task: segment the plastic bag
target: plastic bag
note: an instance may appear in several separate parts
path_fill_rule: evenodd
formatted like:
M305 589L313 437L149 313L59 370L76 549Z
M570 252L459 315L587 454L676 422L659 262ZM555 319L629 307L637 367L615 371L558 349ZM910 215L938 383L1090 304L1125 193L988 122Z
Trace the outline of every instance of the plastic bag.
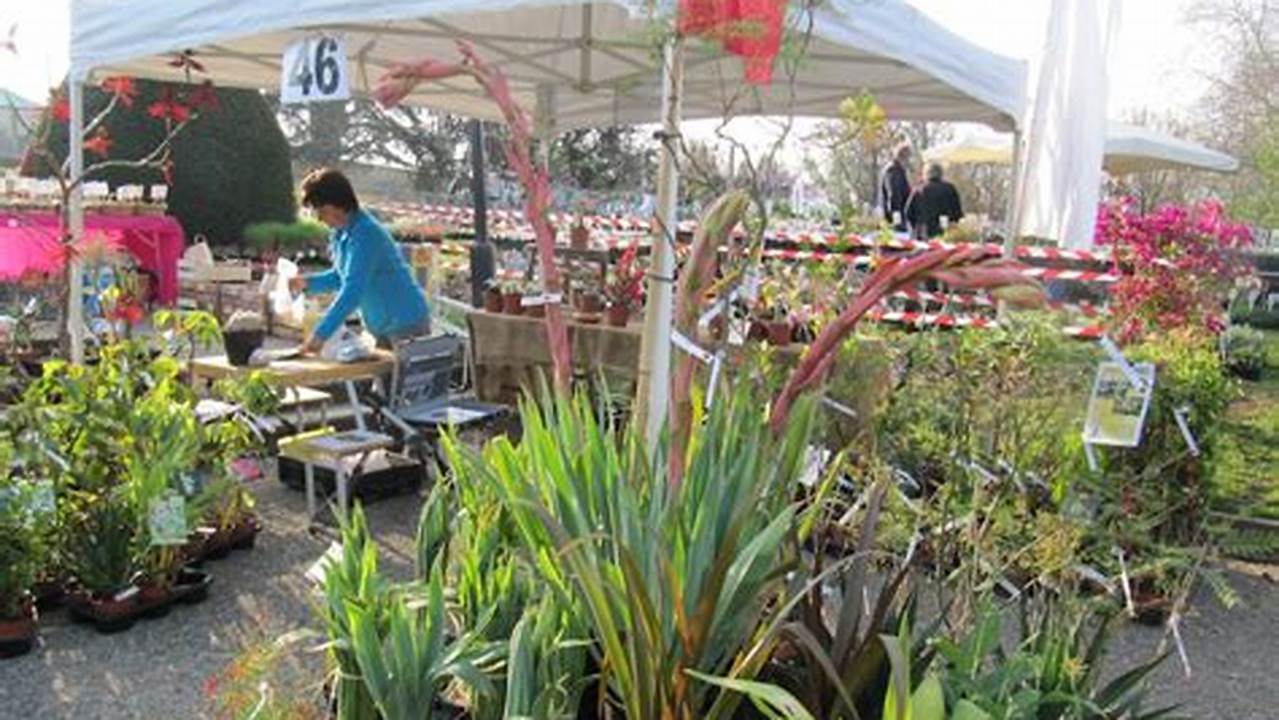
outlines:
M344 326L331 336L325 343L320 354L321 358L331 361L350 363L365 359L371 356L376 343L373 337L366 333L357 333Z
M280 258L277 262L276 272L269 278L264 278L263 284L271 283L271 288L268 292L273 314L287 322L300 327L305 319L306 304L305 295L292 296L289 286L290 280L300 274L298 266L288 259Z

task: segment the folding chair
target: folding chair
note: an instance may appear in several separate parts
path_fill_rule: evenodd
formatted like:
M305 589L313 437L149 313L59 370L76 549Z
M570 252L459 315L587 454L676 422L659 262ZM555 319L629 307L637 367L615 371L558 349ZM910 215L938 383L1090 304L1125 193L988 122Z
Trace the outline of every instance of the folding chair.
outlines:
M432 445L442 431L474 428L508 415L509 409L504 405L481 402L472 397L453 394L452 379L464 366L464 343L461 337L446 335L410 341L397 348L397 367L392 377L389 407L390 413L405 423L423 431Z

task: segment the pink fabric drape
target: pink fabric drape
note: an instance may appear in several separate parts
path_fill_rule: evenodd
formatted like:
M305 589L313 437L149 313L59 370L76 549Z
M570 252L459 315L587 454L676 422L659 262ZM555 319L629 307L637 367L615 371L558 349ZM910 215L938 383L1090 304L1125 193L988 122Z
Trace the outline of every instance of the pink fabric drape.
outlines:
M129 216L86 214L85 225L86 235L100 234L128 250L139 266L155 276L157 301L168 306L177 302L179 291L178 264L185 248L185 234L180 224L170 216ZM29 270L50 272L58 269L58 216L52 213L0 211L0 280L14 280Z

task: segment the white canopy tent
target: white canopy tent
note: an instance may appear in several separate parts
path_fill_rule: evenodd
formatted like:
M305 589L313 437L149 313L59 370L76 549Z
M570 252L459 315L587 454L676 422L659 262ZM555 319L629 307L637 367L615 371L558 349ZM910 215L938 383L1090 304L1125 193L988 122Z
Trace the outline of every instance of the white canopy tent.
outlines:
M1223 173L1238 171L1239 163L1235 158L1204 146L1143 127L1112 121L1107 124L1103 168L1112 175L1168 169L1199 170ZM924 159L949 164L1010 164L1012 160L1012 139L1010 135L983 129L975 129L950 142L930 148L923 153Z
M1024 104L1025 64L989 52L952 34L901 0L867 3L856 0L828 0L806 19L813 32L792 84L780 70L770 88L743 87L741 63L708 43L668 43L660 54L651 38L674 18L675 2L635 0L262 0L249 3L214 0L156 3L151 0L71 0L71 70L72 138L83 125L81 82L117 74L153 79L186 80L185 71L166 62L177 52L189 52L218 85L268 89L280 87L282 51L293 41L322 33L344 37L353 92L367 92L389 65L422 57L455 58L454 40L466 39L508 76L516 99L534 110L535 132L543 138L573 128L663 121L667 135L678 132L678 120L766 114L833 116L844 98L868 89L893 119L970 121L1013 130ZM666 242L656 242L641 364L641 389L650 375L648 436L654 440L663 415L669 369L673 251ZM405 102L472 117L498 119L498 112L470 80L451 79L423 85ZM674 227L677 172L673 155L664 151L659 177L658 227ZM71 307L72 356L81 357L79 307ZM78 191L71 201L72 232L79 236L82 222ZM83 166L80 143L71 143L72 174Z
M661 95L661 60L652 41L654 20L644 0L291 0L154 2L150 0L72 0L71 76L76 79L117 74L181 81L185 73L166 63L172 53L189 49L218 85L271 89L279 87L281 54L291 41L321 32L345 37L354 91L366 91L388 65L424 55L453 59L455 39L468 39L511 79L517 98L529 108L541 105L544 132L584 127L655 122ZM780 76L772 87L742 92L740 63L705 43L687 46L683 116L687 119L756 114L834 115L841 99L868 88L894 119L974 121L1011 130L1023 102L1025 65L989 52L938 26L907 3L828 0L812 17L813 38L797 75L793 93ZM472 117L499 120L497 112L469 81L444 81L423 86L406 102ZM675 3L664 0L661 17L670 22Z

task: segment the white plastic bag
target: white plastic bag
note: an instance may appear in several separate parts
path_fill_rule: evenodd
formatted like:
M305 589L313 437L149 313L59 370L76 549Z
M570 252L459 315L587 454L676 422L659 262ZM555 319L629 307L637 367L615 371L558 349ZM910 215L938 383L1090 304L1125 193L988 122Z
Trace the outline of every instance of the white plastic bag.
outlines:
M331 361L350 363L365 359L371 356L376 343L373 337L366 333L357 333L344 326L331 336L325 343L320 354L321 358Z
M301 326L305 318L306 303L304 295L293 296L289 287L290 280L300 274L298 266L288 259L280 258L277 262L276 272L273 276L273 286L268 295L271 301L272 311L274 315L296 326Z

